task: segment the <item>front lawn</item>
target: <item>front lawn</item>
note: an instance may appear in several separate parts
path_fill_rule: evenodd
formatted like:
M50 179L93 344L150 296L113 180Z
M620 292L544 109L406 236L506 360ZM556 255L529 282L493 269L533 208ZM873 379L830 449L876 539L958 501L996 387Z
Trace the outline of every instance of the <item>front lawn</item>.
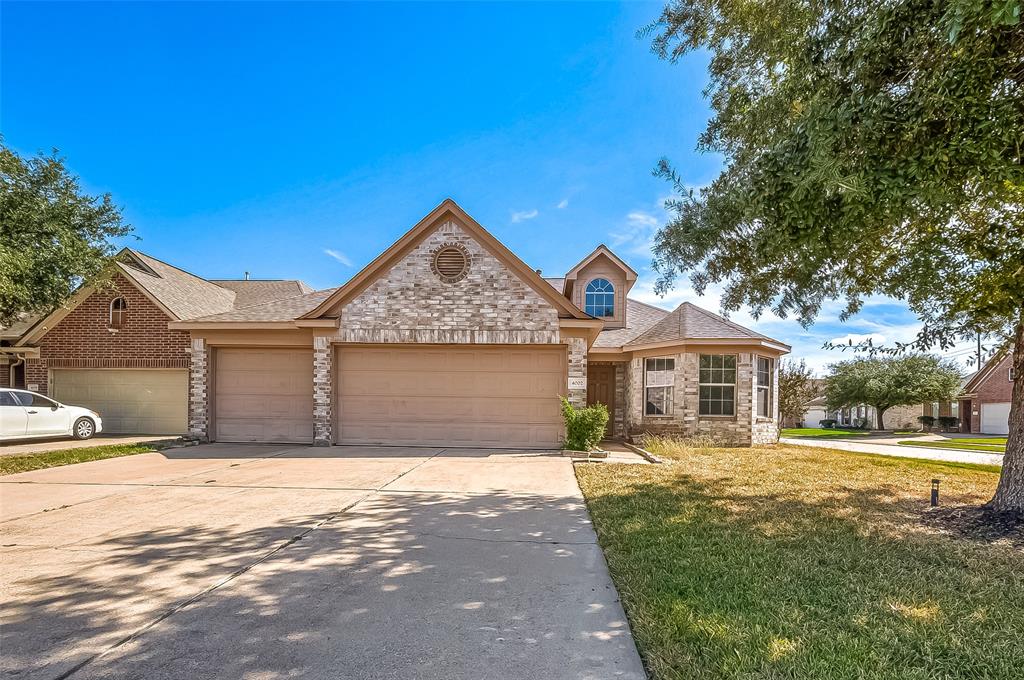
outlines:
M783 428L781 431L781 437L802 437L825 438L833 437L864 436L869 435L870 431L859 429L831 428Z
M647 445L655 454L675 460L665 465L594 465L577 467L578 478L644 660L654 680L705 678L1012 678L1024 667L1024 535L1018 530L981 540L955 519L961 513L926 509L931 479L940 478L942 507L982 503L991 496L998 478L998 467L955 465L792 446L734 449L659 448L656 442Z
M980 451L1005 454L1006 437L997 438L958 438L942 441L899 441L899 445L910 446L920 446L947 449Z
M155 451L159 449L151 444L121 444L43 452L34 454L6 456L0 457L0 475L6 475L40 469L110 458L126 456Z

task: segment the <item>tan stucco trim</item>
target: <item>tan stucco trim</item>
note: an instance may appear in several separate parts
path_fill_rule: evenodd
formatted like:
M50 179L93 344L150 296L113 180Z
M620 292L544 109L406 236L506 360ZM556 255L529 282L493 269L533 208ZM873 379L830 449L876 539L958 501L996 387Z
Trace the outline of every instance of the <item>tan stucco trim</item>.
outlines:
M4 347L0 347L0 354L13 354L21 356L25 358L39 358L40 354L40 350L38 347L18 346L6 346ZM6 362L6 357L3 358Z
M176 321L168 323L168 328L174 330L208 330L225 329L244 330L267 329L290 329L297 328L297 324L293 321L277 321L255 322L251 321L243 322L213 322L209 321L205 322L199 321L195 322L187 321Z
M539 275L453 201L450 197L440 204L380 255L314 309L298 318L303 319L313 319L337 313L341 306L356 296L448 219L452 219L537 293L559 310L559 316L586 319L591 318L554 289Z
M579 337L583 338L587 341L588 351L604 328L604 322L598 319L589 318L585 319L559 319L559 328L560 336L565 337Z
M697 347L701 348L719 346L728 347L733 349L746 347L753 351L771 350L780 354L790 353L791 347L787 345L766 340L750 339L715 338L702 338L700 339L688 339L681 341L670 341L624 346L623 351L639 352L654 349L660 349L674 347Z

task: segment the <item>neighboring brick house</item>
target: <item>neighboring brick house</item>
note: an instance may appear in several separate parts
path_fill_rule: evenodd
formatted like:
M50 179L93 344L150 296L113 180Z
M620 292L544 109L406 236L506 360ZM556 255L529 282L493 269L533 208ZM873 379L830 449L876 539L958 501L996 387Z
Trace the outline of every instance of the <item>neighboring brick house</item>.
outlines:
M986 362L979 371L969 378L963 387L957 403L939 405L939 415L954 415L961 418L961 431L966 432L990 434L1007 434L1009 429L1008 423L1014 378L1013 373L1013 352L1005 350L997 353Z
M270 289L271 295L295 295L311 290L300 282L209 282L139 252L127 248L117 256L117 270L104 285L83 287L64 307L23 329L17 345L1 348L6 365L0 367L5 383L43 393L68 403L87 406L102 413L106 432L183 433L187 431L190 354L190 333L168 328L169 322L235 308L236 304L267 301L257 288Z
M485 447L550 448L559 446L563 431L557 395L566 395L573 404L606 403L612 413L609 434L625 438L648 432L688 436L704 433L736 445L772 443L778 439L777 396L778 360L790 347L686 302L671 312L627 298L637 273L602 245L562 277L548 280L524 263L451 200L446 200L342 287L257 301L203 295L210 312L168 315L167 330L176 339L166 344L175 361L188 360L187 415L189 434L201 440ZM241 283L212 282L192 277L188 284L210 286L242 296ZM62 358L96 360L87 341L77 355ZM55 359L40 345L39 362Z

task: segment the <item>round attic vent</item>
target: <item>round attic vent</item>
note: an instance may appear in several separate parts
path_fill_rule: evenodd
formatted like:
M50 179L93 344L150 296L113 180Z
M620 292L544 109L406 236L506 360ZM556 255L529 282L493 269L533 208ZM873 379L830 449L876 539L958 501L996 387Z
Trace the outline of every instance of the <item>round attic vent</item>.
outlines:
M432 270L441 280L447 283L454 283L464 278L468 273L470 257L468 252L461 244L451 243L446 243L436 250L432 262Z

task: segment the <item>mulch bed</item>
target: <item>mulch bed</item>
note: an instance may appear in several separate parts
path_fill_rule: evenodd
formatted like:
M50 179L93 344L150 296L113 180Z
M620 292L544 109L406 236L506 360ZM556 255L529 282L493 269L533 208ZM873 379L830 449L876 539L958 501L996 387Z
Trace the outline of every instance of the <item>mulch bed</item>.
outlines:
M1013 512L997 513L984 506L955 506L953 507L928 509L923 515L922 522L928 527L960 538L991 543L1006 543L1024 551L1024 513Z

